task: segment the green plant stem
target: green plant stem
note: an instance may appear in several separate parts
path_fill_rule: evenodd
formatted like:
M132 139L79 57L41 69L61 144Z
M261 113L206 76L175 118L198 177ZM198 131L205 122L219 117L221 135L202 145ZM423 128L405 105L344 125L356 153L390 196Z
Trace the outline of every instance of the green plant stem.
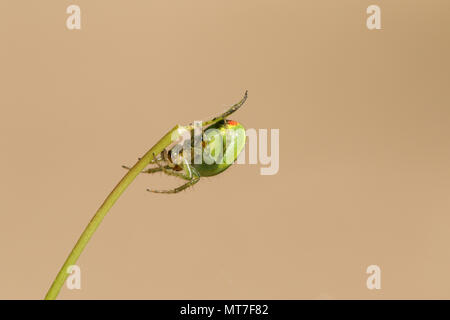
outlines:
M138 175L150 162L153 158L155 154L159 154L175 140L178 138L178 130L179 126L177 125L171 130L136 163L127 173L111 192L100 207L83 232L60 270L45 297L46 300L54 300L57 296L68 276L67 269L68 271L69 266L74 265L94 233L107 213L125 190Z

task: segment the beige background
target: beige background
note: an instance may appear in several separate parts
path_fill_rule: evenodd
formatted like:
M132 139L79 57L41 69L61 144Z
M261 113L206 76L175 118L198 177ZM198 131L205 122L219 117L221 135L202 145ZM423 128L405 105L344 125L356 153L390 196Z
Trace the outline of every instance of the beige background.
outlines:
M174 125L211 117L239 99L248 88L249 102L233 117L249 128L280 128L280 172L273 176L260 176L259 165L239 165L216 177L202 180L195 188L176 196L148 194L145 187L174 187L179 181L160 175L138 177L107 216L78 262L82 270L82 290L61 290L60 299L174 299L204 298L306 299L450 298L450 93L450 1L401 0L391 1L340 0L278 1L257 0L135 1L0 1L0 149L0 255L0 298L42 299L77 238L103 200L124 173L119 165L132 163ZM67 5L78 4L82 11L82 31L68 31L65 25ZM366 27L366 7L378 3L382 10L382 31L369 31ZM382 290L367 290L365 269L373 263L382 268Z

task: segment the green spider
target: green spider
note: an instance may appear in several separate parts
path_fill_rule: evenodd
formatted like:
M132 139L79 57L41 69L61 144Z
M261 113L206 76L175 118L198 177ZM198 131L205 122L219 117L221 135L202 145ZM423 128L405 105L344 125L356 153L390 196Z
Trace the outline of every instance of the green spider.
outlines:
M183 127L190 132L191 139L183 142L189 144L183 150L180 144L179 144L154 156L150 164L156 164L156 167L152 167L141 172L150 174L160 172L186 180L187 182L180 186L170 190L159 190L147 189L147 191L157 193L175 194L192 186L198 182L201 177L207 177L214 176L224 171L231 166L245 147L246 136L244 127L236 121L225 119L230 115L236 111L243 105L247 98L247 90L244 97L236 104L231 107L224 113L210 120L203 122L201 135L203 138L200 145L194 140L194 128L193 124ZM199 153L203 156L200 161L195 161ZM121 166L129 170L130 168L126 166Z

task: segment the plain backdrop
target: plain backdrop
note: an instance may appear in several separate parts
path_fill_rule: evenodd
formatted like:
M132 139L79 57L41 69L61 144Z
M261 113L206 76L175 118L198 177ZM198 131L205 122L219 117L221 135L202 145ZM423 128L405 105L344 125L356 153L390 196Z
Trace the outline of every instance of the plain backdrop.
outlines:
M450 2L446 0L340 0L240 0L218 1L109 0L37 1L0 1L0 299L42 299L79 235L107 195L124 174L121 164L131 165L174 125L205 119L222 112L249 90L248 102L233 118L248 128L280 130L280 170L275 176L260 176L261 165L236 165L217 177L203 179L193 188L178 195L157 195L146 192L146 187L169 188L181 183L173 177L141 175L122 196L100 226L78 262L82 273L82 290L62 289L59 299L339 299L450 298L450 92ZM66 29L66 8L73 3L81 7L81 30ZM382 30L367 30L367 6L374 4L381 7ZM381 268L381 290L366 289L366 267L375 264Z

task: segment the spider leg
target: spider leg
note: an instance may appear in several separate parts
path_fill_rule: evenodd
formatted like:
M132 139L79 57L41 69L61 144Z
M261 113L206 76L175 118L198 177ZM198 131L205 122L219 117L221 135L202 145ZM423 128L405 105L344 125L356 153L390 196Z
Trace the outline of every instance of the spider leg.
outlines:
M183 179L188 180L188 182L176 188L169 190L157 190L147 189L147 191L157 193L175 194L180 192L192 186L198 182L200 180L200 176L196 169L190 165L187 161L188 160L184 160L184 165L186 173L184 174L180 174L176 173L181 176L182 176Z
M158 167L156 168L152 168L146 169L141 171L141 173L146 173L150 174L158 172L164 171L158 163ZM164 160L162 155L156 156L155 154L154 157L150 162L150 164L154 164L159 162L158 161ZM124 165L122 165L122 168L129 170L132 168ZM170 168L170 166L166 166L163 168ZM138 158L138 160L141 160L141 158Z
M209 126L222 120L223 120L230 115L236 111L244 104L247 99L248 93L248 91L246 91L243 98L237 103L229 108L227 111L218 116L217 116L210 120L203 122L202 126ZM194 128L193 124L191 124L185 127L188 130L193 130Z
M146 169L141 171L141 173L146 173L150 174L163 171L163 169L159 167L155 167L157 168L152 168ZM122 168L129 170L131 169L130 167L126 166L123 165Z
M186 174L175 171L168 165L164 166L161 165L161 160L156 158L154 159L157 161L155 161L158 166L158 168L153 168L156 169L160 169L160 171L162 171L166 174L172 176L178 177L182 179L190 181L192 178L192 174L191 176L187 176Z

